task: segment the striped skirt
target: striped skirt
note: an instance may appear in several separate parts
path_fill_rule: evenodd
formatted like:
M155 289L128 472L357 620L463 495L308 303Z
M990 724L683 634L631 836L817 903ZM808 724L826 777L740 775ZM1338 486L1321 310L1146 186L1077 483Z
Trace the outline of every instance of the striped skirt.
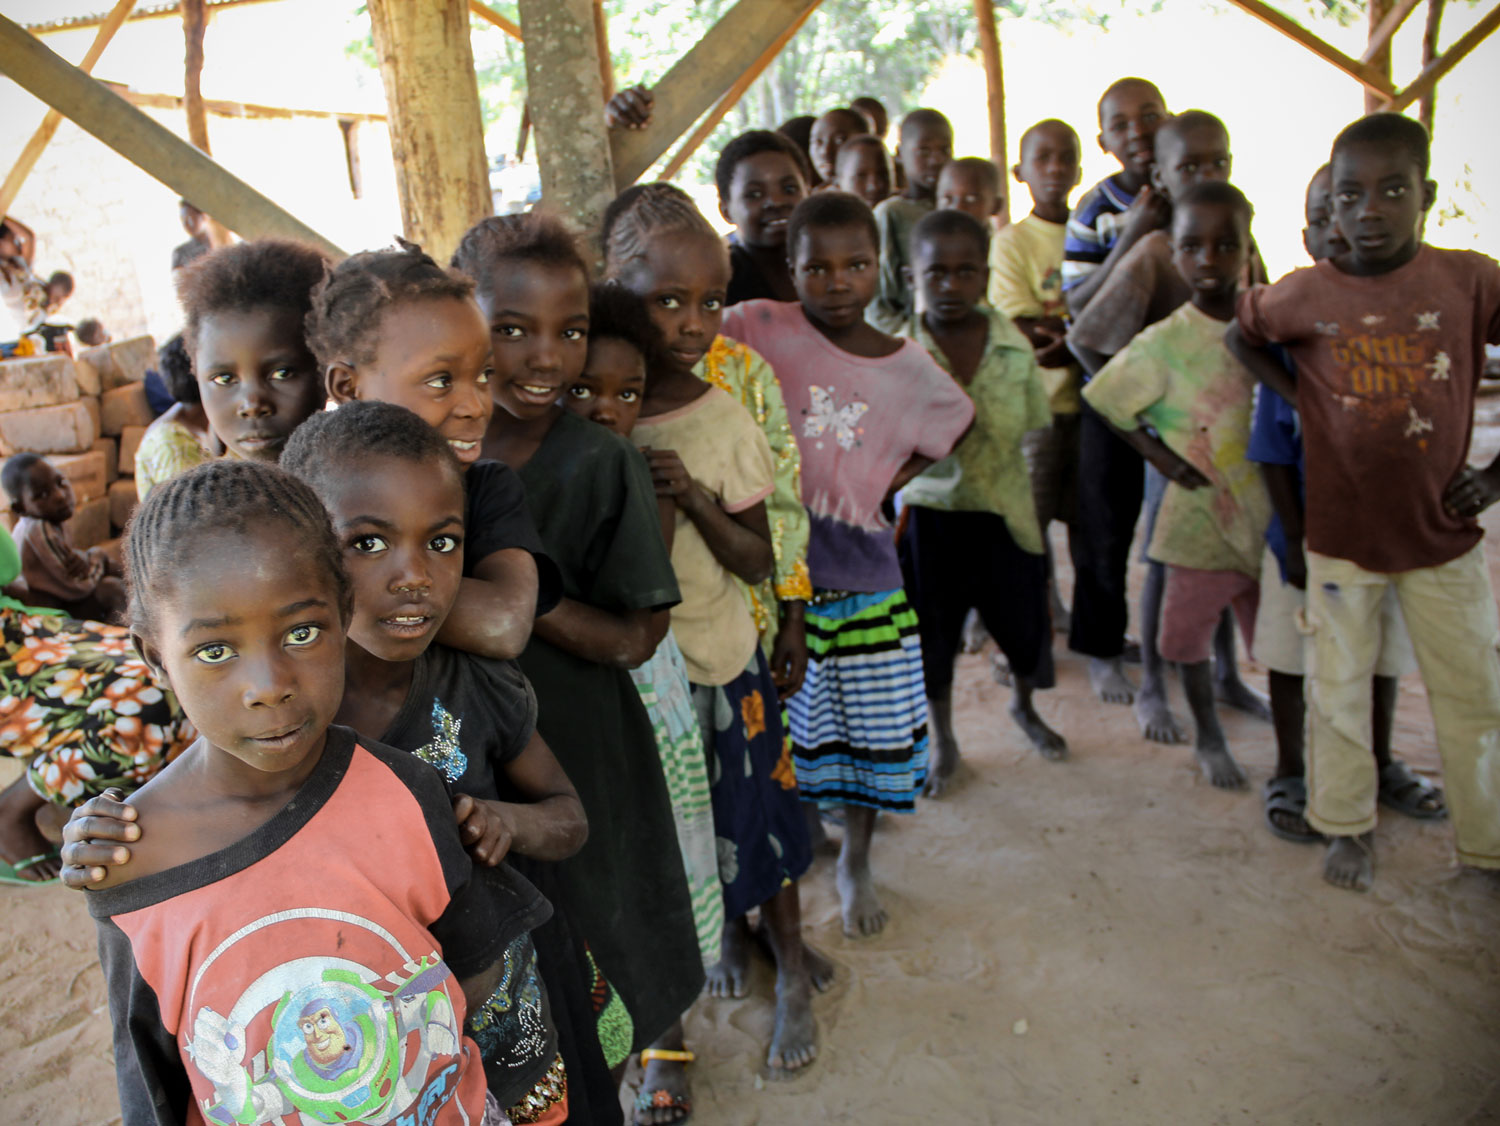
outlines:
M809 605L806 612L808 665L803 687L787 704L798 784L804 799L825 804L856 804L894 812L912 812L926 775L928 735L926 702L917 615L900 588L890 591L850 595L837 601Z

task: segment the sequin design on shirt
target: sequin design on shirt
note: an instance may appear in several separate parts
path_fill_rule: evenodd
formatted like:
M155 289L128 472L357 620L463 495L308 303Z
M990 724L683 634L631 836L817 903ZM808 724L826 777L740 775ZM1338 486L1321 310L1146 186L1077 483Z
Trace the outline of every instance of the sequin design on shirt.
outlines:
M858 424L869 409L869 404L855 399L841 406L837 402L834 385L825 386L809 385L811 408L806 413L802 436L814 439L816 448L823 449L822 437L830 431L841 448L851 450L860 443L858 438L864 431Z
M432 709L433 739L414 751L417 757L438 769L450 783L455 781L467 771L468 760L460 745L460 735L462 720L451 715L439 699L434 699Z

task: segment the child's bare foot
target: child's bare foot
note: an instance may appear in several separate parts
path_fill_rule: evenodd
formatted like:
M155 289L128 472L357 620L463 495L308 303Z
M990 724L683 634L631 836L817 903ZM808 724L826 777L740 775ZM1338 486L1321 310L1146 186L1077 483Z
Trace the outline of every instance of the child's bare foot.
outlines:
M1268 698L1245 684L1237 673L1233 672L1226 676L1218 676L1215 680L1215 698L1217 702L1267 722L1271 721L1272 717Z
M1177 745L1186 742L1186 733L1171 711L1167 700L1165 686L1158 681L1156 685L1148 688L1144 687L1134 702L1134 711L1142 736L1148 740L1169 745Z
M1071 613L1063 604L1059 595L1055 583L1049 583L1050 599L1050 614L1054 632L1066 635L1071 630Z
M1247 788L1248 780L1243 770L1230 752L1226 742L1220 737L1206 737L1200 734L1194 754L1205 777L1215 787L1232 790L1242 790Z
M744 917L726 921L722 937L721 959L707 970L705 989L710 996L721 998L744 998L748 991L749 961L749 941L748 926Z
M883 930L889 918L878 897L868 863L851 865L841 855L836 870L836 884L840 898L844 933L851 937L872 936Z
M32 792L23 774L0 793L0 859L13 866L40 856L46 858L15 870L15 878L34 883L49 880L59 875L62 861L55 855L56 845L44 836L38 827L38 814L45 815L47 803Z
M1107 659L1090 657L1089 662L1089 675L1092 688L1104 702L1130 705L1134 701L1135 689L1123 673L1122 658Z
M930 732L928 770L923 792L926 797L935 798L940 796L954 773L960 758L960 751L952 726L952 710L951 695L945 691L938 696L928 696L929 728Z
M836 967L829 958L804 940L802 944L802 962L813 989L820 993L825 992L832 987L836 976ZM753 937L765 955L775 961L775 954L768 926L763 917L754 930Z
M981 651L989 637L977 612L971 610L966 618L962 633L961 651L966 654L974 654Z
M1373 860L1373 833L1367 833L1356 836L1338 836L1331 838L1325 858L1324 877L1326 881L1338 887L1362 892L1370 890L1373 884L1374 869Z
M1050 761L1064 761L1068 756L1068 747L1064 737L1049 727L1036 711L1029 698L1024 698L1018 691L1009 707L1009 714L1041 756Z
M805 974L779 976L774 1031L767 1058L768 1068L773 1072L788 1073L797 1071L811 1064L818 1055L817 1025L812 1010L809 984Z

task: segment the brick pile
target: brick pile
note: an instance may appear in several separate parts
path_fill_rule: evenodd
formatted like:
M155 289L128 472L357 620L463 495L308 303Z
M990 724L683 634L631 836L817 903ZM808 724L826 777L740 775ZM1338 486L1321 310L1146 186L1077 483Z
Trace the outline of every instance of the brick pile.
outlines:
M100 544L110 548L122 532L138 500L133 475L134 454L152 417L142 380L155 361L156 345L148 335L81 350L76 359L55 353L0 362L0 459L22 452L40 453L72 482L78 506L68 525L74 543L80 550ZM7 503L0 519L10 528L14 520Z

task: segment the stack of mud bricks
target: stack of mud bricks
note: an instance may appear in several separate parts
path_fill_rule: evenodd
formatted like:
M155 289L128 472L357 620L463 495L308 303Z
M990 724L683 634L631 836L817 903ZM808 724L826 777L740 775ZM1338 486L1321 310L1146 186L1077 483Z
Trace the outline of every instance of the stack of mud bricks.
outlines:
M0 459L22 452L40 453L71 481L78 505L68 525L74 545L80 549L98 545L113 547L138 501L133 475L134 452L153 417L145 393L143 378L156 359L152 338L143 336L80 351L76 360L57 353L0 362ZM7 497L3 522L13 525Z

